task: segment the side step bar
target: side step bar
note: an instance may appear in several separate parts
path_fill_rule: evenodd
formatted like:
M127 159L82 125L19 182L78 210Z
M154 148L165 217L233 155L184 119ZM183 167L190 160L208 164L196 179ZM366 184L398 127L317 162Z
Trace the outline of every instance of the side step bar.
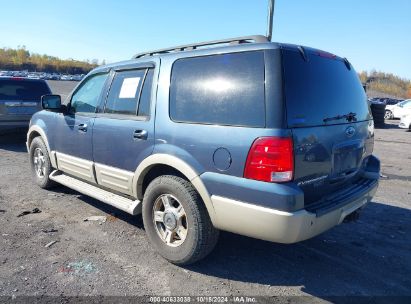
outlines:
M81 193L88 196L92 197L105 203L115 207L128 213L134 215L141 213L141 202L138 200L132 200L100 188L67 175L60 171L56 170L49 175L50 179L58 183L68 187Z

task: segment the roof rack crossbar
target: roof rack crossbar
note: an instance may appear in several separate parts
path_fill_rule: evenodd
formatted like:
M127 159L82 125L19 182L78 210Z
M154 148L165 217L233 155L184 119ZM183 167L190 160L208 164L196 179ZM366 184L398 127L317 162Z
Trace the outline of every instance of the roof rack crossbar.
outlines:
M248 36L226 39L211 41L192 44L183 45L170 48L155 50L137 54L133 56L133 59L136 59L147 56L152 56L158 54L163 54L167 53L184 51L197 49L198 47L211 46L221 44L232 44L253 43L251 42L258 43L265 43L269 42L266 36L258 35Z

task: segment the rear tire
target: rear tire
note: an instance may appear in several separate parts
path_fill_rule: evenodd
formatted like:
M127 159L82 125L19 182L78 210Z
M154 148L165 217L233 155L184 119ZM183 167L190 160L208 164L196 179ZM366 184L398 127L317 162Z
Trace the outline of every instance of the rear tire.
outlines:
M50 179L49 176L52 171L52 166L50 160L49 154L46 146L44 142L41 137L37 137L33 139L33 140L30 146L29 155L30 159L31 171L36 184L40 187L44 189L49 189L55 186L55 182Z
M214 228L211 221L206 208L199 195L193 187L191 183L184 179L176 176L166 175L154 179L148 186L144 196L142 211L144 225L148 238L153 246L165 259L174 264L179 265L188 265L194 263L208 255L214 248L218 240L219 231Z
M384 120L385 112L386 108L385 110L386 105L384 104L380 104L372 103L370 106L371 109L374 122L374 126L377 128L384 128L385 126L385 118Z

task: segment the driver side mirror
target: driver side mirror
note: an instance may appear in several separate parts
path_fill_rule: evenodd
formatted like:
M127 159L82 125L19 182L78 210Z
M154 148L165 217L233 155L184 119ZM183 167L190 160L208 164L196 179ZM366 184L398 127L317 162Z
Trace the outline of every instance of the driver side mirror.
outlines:
M60 95L43 95L41 98L42 108L46 110L56 111L58 112L62 112L61 97Z

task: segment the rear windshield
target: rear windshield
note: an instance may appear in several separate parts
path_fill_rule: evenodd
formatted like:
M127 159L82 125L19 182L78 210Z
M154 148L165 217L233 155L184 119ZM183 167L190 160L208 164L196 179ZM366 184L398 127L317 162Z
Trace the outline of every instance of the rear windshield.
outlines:
M47 85L44 81L36 81L14 80L4 80L0 79L0 100L40 100L42 95L50 94L50 90Z
M357 75L353 68L349 69L346 65L344 61L338 58L330 58L322 56L312 52L307 54L307 61L298 51L283 50L283 61L286 105L287 109L287 117L289 127L326 125L347 123L346 118L338 119L337 116L346 115L349 113L355 113L357 121L361 121L370 119L369 109L365 92Z

